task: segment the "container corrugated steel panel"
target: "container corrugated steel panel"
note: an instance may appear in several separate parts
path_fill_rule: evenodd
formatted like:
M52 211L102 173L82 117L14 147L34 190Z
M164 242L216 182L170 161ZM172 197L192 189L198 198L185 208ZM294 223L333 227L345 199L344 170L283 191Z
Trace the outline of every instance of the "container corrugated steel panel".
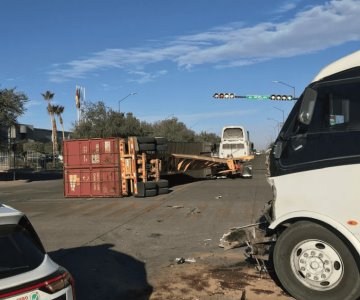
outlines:
M65 168L64 173L64 193L65 197L121 197L120 171L119 167L113 168L96 167L98 168Z
M64 167L114 167L119 165L119 138L102 138L100 139L88 139L70 140L64 141L64 152L63 150Z

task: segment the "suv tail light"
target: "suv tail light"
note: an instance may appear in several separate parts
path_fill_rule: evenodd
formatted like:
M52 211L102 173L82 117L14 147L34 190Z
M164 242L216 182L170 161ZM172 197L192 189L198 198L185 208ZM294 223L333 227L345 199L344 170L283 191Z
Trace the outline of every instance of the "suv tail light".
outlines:
M39 290L49 294L53 294L71 285L73 294L73 299L75 299L75 291L74 280L70 273L64 268L60 267L58 271L49 276L33 282L23 285L9 289L0 292L0 299L14 296L35 290Z
M42 286L38 288L40 290L46 293L53 294L71 285L73 293L74 298L75 297L74 284L74 280L70 273L64 269L62 268L58 270L63 273L59 275L44 282Z

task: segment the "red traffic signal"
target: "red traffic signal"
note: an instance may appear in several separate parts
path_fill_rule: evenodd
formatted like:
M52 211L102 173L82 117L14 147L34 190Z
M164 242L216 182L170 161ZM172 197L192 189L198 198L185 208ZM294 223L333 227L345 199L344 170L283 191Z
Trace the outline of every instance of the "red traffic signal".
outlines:
M222 99L233 99L235 98L235 94L233 93L216 93L212 96L217 99L219 98Z

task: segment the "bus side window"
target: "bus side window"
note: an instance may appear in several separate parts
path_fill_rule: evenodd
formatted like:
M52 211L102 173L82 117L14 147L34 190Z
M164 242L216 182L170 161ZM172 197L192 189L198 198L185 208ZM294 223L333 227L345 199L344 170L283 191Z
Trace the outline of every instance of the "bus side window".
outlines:
M346 99L334 96L335 95L330 94L329 101L329 115L328 126L331 127L338 125L346 124L350 123L349 122L350 102L349 99Z

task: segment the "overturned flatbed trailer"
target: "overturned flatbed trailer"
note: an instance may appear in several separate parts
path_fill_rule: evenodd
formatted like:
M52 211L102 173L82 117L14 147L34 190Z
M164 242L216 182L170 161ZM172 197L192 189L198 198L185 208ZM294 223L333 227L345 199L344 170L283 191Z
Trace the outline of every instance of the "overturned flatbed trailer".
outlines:
M252 178L252 167L247 163L255 157L251 155L234 158L222 158L200 155L178 154L171 154L173 161L173 165L176 169L176 171L184 172L190 170L196 170L208 168L211 169L211 176L222 175L237 175L248 178Z

